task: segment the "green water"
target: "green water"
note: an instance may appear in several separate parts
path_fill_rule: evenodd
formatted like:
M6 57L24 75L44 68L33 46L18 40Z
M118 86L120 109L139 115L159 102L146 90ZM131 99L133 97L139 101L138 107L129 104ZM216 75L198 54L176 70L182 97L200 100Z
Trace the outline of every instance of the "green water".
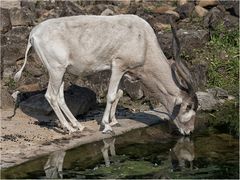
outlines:
M156 179L161 178L213 178L217 179L222 178L239 178L239 139L229 134L222 133L205 128L199 130L190 137L172 136L163 131L166 131L164 125L157 125L150 127L132 131L121 136L85 145L66 151L60 151L50 154L49 156L41 157L18 166L2 170L1 174L1 178L74 178L82 179L101 178L152 178Z

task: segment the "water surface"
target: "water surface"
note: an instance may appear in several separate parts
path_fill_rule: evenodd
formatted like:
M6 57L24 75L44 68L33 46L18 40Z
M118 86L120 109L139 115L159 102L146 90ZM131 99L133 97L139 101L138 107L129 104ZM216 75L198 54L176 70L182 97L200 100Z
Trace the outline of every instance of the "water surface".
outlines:
M157 125L151 127L135 130L118 137L112 138L78 147L67 151L58 151L53 153L48 156L41 157L18 166L2 170L1 178L8 178L77 178L81 179L102 178L217 178L239 178L239 140L228 134L206 130L196 133L192 137L172 136L164 134L162 125Z

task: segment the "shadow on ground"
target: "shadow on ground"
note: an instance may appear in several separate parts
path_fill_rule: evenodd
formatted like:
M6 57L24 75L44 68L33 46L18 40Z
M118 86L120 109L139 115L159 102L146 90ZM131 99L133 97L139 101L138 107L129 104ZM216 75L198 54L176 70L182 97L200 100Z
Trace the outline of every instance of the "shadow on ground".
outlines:
M96 99L96 95L91 89L84 87L80 87L76 85L72 85L64 92L66 103L70 110L77 119L81 122L93 120L97 121L100 126L101 120L104 112L105 104L97 104ZM38 120L36 124L52 129L55 129L55 127L60 127L60 124L56 116L51 107L43 95L46 93L46 89L42 91L32 92L26 92L18 94L19 107L24 113ZM116 113L116 117L121 121L121 119L129 119L143 123L147 125L151 125L155 123L152 122L166 123L166 121L160 118L162 113L163 112L158 112L154 114L150 113L140 112L135 113L126 108L122 106L118 106Z

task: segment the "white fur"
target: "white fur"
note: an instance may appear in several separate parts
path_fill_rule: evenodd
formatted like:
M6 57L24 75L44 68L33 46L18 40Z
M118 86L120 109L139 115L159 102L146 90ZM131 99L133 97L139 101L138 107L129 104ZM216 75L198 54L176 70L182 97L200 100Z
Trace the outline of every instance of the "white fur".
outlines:
M14 94L13 92L11 96L13 97L15 103L17 101L18 93L19 95L20 91L15 91Z
M195 116L196 113L194 112L196 111L190 110L189 111L183 114L181 120L181 122L186 122L190 120L191 118L191 117Z
M63 76L66 71L81 76L83 76L107 69L111 69L112 73L110 80L107 98L107 102L102 121L105 126L104 132L111 131L110 121L116 122L114 115L119 97L117 94L119 83L123 75L128 72L141 79L146 86L155 94L160 97L163 104L171 114L176 98L180 96L180 90L175 83L172 76L170 64L160 48L154 32L150 25L144 20L134 15L117 15L115 16L76 16L51 19L41 23L32 30L30 34L23 67L20 70L15 76L15 81L19 80L27 59L27 54L31 46L33 46L41 60L48 70L50 78L47 91L45 96L58 117L63 127L67 128L71 132L76 131L75 127L81 130L85 127L79 124L66 105L63 94ZM66 121L65 115L72 124L74 128ZM181 98L176 102L180 103ZM186 115L186 119L191 115Z

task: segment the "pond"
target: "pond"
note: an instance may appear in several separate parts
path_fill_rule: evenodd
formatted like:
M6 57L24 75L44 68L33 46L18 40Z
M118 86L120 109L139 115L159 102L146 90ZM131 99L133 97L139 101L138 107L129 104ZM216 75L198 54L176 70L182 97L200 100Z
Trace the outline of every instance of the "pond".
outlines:
M196 131L191 137L173 136L165 136L162 132L162 125L156 125L151 127L135 130L120 136L89 144L84 145L67 151L58 151L53 153L48 156L44 156L17 166L2 170L1 174L1 178L29 178L40 178L44 179L49 178L76 178L80 179L115 178L152 178L156 179L163 178L216 178L233 178L238 179L239 175L239 140L231 135L217 131L213 131L208 128Z

